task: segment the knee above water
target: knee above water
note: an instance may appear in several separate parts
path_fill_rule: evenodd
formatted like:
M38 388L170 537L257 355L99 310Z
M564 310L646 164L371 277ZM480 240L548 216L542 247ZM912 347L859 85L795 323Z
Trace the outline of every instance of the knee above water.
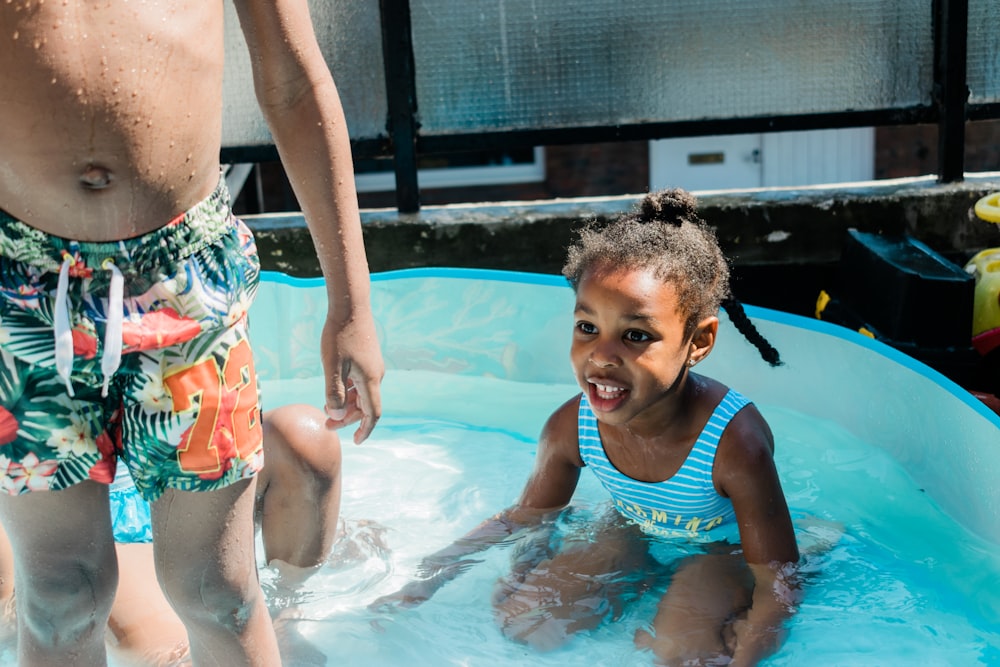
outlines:
M25 629L38 639L55 643L74 642L81 636L96 632L103 633L114 598L117 581L117 572L115 568L88 569L80 567L69 567L55 576L33 576L29 585L20 585L16 593L18 619Z
M259 588L254 585L255 580L251 578L242 583L229 580L222 577L206 577L203 573L191 573L185 577L174 576L161 583L164 593L181 618L211 623L238 630L245 626L258 602Z

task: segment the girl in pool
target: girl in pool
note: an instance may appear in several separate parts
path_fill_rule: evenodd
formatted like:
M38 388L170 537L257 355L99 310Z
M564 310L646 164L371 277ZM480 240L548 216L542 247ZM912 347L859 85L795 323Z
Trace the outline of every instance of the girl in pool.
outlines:
M491 518L451 546L423 560L418 579L372 606L419 604L471 564L468 556L491 545L520 537L512 574L500 582L493 600L499 626L506 636L544 650L559 646L571 633L592 628L620 611L621 601L664 576L670 579L649 629L637 632L636 644L652 650L658 664L753 666L780 646L783 621L794 611L798 546L774 461L772 432L755 406L737 392L693 370L713 349L719 326L718 309L724 305L736 325L773 365L780 363L777 353L758 333L729 292L727 263L710 228L697 215L695 198L681 189L647 195L636 210L604 226L590 225L570 249L563 272L576 292L575 324L570 357L581 391L555 411L543 427L534 469L516 505ZM589 467L611 494L613 509L578 534L563 531L560 545L552 539L556 516L570 503L583 467Z

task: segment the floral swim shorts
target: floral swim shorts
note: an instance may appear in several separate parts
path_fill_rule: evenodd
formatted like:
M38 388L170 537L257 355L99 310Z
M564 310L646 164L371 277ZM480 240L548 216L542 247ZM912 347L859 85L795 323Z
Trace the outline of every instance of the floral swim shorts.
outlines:
M152 503L166 489L213 490L254 475L262 465L259 394L247 332L247 313L259 283L259 265L252 233L232 214L224 181L219 186L210 196L160 229L140 237L109 243L78 242L49 236L0 212L0 488L12 495L47 489L58 490L87 479L111 484L119 456L124 460L142 496Z

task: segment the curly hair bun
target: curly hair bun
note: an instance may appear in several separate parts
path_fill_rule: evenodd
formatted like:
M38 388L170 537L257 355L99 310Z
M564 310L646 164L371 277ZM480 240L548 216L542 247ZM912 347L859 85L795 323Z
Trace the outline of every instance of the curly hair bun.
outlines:
M685 221L694 221L698 219L696 198L685 190L678 188L673 188L647 194L640 203L637 217L643 221L657 221L679 225Z

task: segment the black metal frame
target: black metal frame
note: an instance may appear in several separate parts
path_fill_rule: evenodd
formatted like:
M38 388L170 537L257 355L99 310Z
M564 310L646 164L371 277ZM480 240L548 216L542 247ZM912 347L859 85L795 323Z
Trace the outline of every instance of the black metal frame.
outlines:
M589 126L421 136L417 119L417 98L409 0L380 0L383 49L388 112L386 137L351 142L354 156L393 158L395 167L397 208L403 213L414 213L421 207L416 165L419 155L497 148L658 139L680 137L890 125L933 124L938 125L938 177L941 182L955 182L963 180L965 157L965 122L1000 118L1000 103L970 104L966 77L968 0L932 0L934 56L932 104L903 108L796 115L753 117L606 126ZM225 148L222 159L227 162L254 162L278 159L273 146Z

